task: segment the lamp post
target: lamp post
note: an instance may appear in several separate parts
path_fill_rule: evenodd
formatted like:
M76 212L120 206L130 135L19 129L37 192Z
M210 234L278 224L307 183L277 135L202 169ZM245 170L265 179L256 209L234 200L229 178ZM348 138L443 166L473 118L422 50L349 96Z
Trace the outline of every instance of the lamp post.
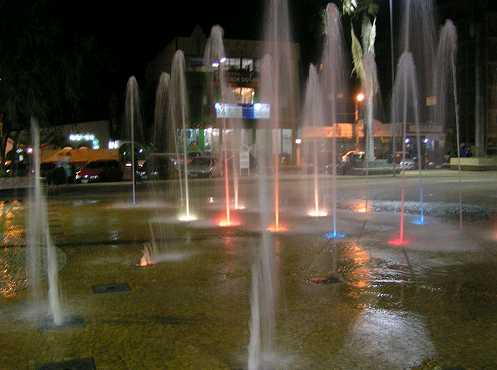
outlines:
M358 128L360 117L360 105L364 102L365 98L364 92L360 92L355 96L354 100L355 104L355 117L354 130L355 142L356 150L359 150L359 132Z

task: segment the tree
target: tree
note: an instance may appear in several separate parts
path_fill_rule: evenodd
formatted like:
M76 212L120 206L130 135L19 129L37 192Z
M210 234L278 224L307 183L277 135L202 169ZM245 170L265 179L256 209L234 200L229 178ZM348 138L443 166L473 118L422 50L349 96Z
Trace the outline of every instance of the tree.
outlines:
M52 0L18 0L0 2L0 12L3 16L0 25L0 92L0 111L5 111L12 127L19 129L28 127L30 116L34 115L39 119L41 127L86 118L88 112L95 112L95 105L103 105L102 111L107 111L107 100L102 102L100 96L108 96L106 89L101 83L103 74L108 73L113 67L109 54L97 42L91 34L82 34L73 30L59 11L57 2Z
M379 8L374 0L342 0L342 6L344 14L349 15L351 19L351 43L354 71L361 82L362 88L366 96L366 113L367 135L366 146L367 160L375 160L373 123L374 121L374 97L378 91L378 82L376 73L375 52L376 28L376 18ZM354 23L359 18L361 22L361 29L360 42L355 32L354 27Z

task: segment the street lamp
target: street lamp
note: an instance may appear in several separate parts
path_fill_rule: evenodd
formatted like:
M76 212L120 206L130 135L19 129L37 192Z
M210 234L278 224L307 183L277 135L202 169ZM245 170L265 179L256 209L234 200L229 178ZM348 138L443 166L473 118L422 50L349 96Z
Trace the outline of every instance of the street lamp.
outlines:
M357 103L361 103L365 100L365 96L363 92L359 92L356 96L356 101Z

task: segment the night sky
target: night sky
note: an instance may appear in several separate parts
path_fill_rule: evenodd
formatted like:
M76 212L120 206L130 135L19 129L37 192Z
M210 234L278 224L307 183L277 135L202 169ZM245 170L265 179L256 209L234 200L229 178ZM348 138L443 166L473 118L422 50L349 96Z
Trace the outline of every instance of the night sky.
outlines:
M112 0L0 0L0 50L0 73L3 81L0 87L0 109L9 113L14 126L24 126L30 113L39 115L41 121L47 124L55 124L108 118L109 114L109 100L122 100L127 77L135 74L140 82L143 78L146 66L174 36L188 36L198 23L207 35L212 25L219 24L223 27L227 38L262 39L264 11L264 1L154 1L146 0L129 2ZM320 52L320 15L328 0L290 0L291 18L295 40L302 45L303 74L309 62L316 62ZM381 7L379 27L388 27L385 16L388 11L387 0L379 0ZM377 47L379 60L388 51L385 36L380 33Z

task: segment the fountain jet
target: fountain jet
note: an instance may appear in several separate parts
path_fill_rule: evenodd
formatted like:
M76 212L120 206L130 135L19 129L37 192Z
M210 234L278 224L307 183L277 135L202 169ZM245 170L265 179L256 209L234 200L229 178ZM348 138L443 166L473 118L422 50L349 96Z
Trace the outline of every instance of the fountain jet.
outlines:
M219 26L215 26L211 28L211 33L206 45L204 56L204 65L211 73L208 74L208 92L211 100L220 100L220 104L223 105L230 103L234 103L235 99L227 82L225 64L226 59L223 40L223 29ZM225 201L225 219L219 224L223 226L231 226L232 222L232 206L230 180L230 176L233 181L235 200L235 210L238 206L238 178L237 161L232 157L232 169L229 165L229 155L240 149L234 146L235 142L236 130L233 126L232 120L228 117L222 117L221 144L221 161L223 168L223 178ZM228 150L229 146L231 150Z
M463 224L462 180L461 161L459 109L457 91L457 74L456 63L458 43L457 31L452 21L447 20L441 30L437 54L435 89L437 98L436 121L448 129L448 122L455 122L456 136L456 149L458 161L459 195L459 225L462 230Z
M332 210L331 231L325 235L329 239L339 239L345 235L337 230L337 187L336 183L337 175L337 141L338 114L343 103L343 98L348 92L346 73L347 68L345 55L343 31L340 14L336 5L331 3L326 7L325 22L325 38L324 51L322 63L323 68L322 79L322 84L324 92L323 106L327 108L324 110L325 122L333 127L333 132L331 146L331 210Z
M309 75L306 89L303 113L303 130L310 130L323 127L324 121L323 112L322 93L317 72L315 66L311 65L309 69ZM322 164L319 158L318 148L320 141L317 137L304 143L303 149L304 159L305 163L312 163L313 175L313 197L312 201L313 207L309 210L308 215L312 217L323 217L327 216L327 212L322 208L322 199L319 187L319 168Z
M419 126L420 121L419 106L419 99L414 61L411 53L405 52L402 55L398 64L395 83L392 95L392 124L397 126L393 133L396 137L401 130L401 145L402 161L405 161L406 157L408 139L407 138L407 126L409 122L414 122L417 128L418 144L418 153L420 153ZM405 193L406 191L405 170L402 170L401 181L400 212L399 237L398 240L392 241L391 244L398 245L403 245L406 243L405 234ZM420 194L421 210L423 207L422 202L423 193L421 189ZM421 181L421 168L420 166L418 179ZM394 147L392 151L396 152L398 148ZM424 217L423 209L420 217ZM422 162L419 158L418 162Z
M133 75L128 81L126 90L125 113L126 120L125 131L125 137L130 140L131 148L131 167L132 175L131 173L132 185L132 204L136 206L136 155L135 148L136 140L142 140L143 138L141 114L140 107L139 90L136 78Z
M51 237L48 219L47 201L42 189L40 165L40 143L38 123L33 117L31 120L31 132L33 143L33 167L34 173L32 177L32 182L33 186L30 191L29 198L30 208L27 217L27 241L28 247L27 258L28 276L30 289L34 304L39 305L41 298L41 284L42 274L41 269L44 264L47 268L48 284L49 315L55 326L60 326L64 324L65 316L62 308L59 285L57 256L55 246ZM45 256L41 255L43 250L46 254Z
M178 49L173 59L170 85L169 104L169 111L172 128L175 134L175 141L176 163L178 168L180 183L180 192L182 213L178 216L178 220L184 222L190 222L198 219L191 211L188 168L187 133L187 126L189 118L189 113L186 87L185 66L185 59L182 51ZM181 132L181 138L178 138L177 131Z

